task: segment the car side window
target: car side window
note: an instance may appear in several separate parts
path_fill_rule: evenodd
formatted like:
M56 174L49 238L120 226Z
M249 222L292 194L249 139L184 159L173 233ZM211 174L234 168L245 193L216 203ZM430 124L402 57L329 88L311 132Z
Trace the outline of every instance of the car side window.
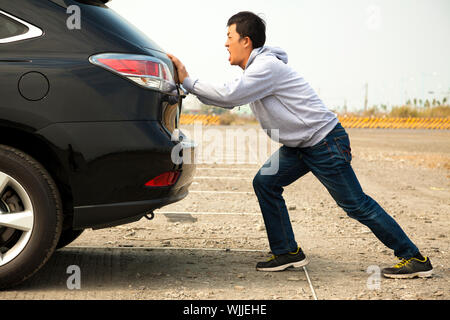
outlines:
M21 35L26 33L30 30L29 29L28 27L4 15L0 14L0 39L4 39Z

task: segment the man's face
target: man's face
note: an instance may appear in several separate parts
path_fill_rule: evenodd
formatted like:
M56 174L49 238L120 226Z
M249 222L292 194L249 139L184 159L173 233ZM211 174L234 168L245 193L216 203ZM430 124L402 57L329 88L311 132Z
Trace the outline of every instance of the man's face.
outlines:
M242 38L239 35L236 30L236 24L233 24L228 27L227 38L225 45L230 54L229 61L231 65L239 65L243 69L244 69L249 56L249 52L252 50L251 45L251 41L248 37Z

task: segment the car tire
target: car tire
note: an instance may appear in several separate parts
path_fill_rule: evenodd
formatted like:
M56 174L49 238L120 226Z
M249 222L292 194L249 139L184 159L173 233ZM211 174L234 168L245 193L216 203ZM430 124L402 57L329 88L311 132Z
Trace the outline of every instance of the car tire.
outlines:
M79 230L67 229L68 230L63 230L59 239L56 249L60 249L63 248L68 245L74 241L83 233L84 229Z
M32 276L46 263L53 253L59 240L63 221L62 205L58 189L53 179L43 166L30 156L20 150L0 144L0 288L6 288L19 284Z

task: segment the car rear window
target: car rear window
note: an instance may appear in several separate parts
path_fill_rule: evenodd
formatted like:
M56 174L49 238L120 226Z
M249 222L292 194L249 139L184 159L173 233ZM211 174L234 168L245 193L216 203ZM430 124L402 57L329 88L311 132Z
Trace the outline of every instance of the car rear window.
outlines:
M82 19L88 19L94 22L97 27L124 39L136 45L159 51L163 51L164 50L131 23L133 22L128 21L107 6L108 0L48 0L65 8L72 4L78 5L81 9Z
M3 39L18 36L24 34L28 32L28 27L4 15L0 14L0 39Z
M137 28L130 22L123 18L113 10L104 5L85 5L81 12L90 19L94 21L98 27L103 29L139 46L145 47L159 51L163 51L158 45Z

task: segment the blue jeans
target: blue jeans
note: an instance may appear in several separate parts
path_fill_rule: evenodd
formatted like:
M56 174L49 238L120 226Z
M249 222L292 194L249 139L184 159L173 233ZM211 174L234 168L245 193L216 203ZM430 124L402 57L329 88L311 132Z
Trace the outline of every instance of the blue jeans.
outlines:
M357 220L368 227L381 242L389 248L394 250L394 255L407 259L417 254L419 250L411 241L392 217L388 215L382 207L374 200L364 193L350 164L352 158L349 138L344 128L339 123L324 139L314 146L305 148L299 148L283 146L266 162L256 175L253 181L253 185L261 210L265 224L272 254L280 254L295 251L298 246L295 239L286 205L282 195L284 187L292 183L310 171L322 183L339 206L346 212L348 216ZM261 174L261 169L270 166L271 161L279 161L279 171L273 175L267 175Z

